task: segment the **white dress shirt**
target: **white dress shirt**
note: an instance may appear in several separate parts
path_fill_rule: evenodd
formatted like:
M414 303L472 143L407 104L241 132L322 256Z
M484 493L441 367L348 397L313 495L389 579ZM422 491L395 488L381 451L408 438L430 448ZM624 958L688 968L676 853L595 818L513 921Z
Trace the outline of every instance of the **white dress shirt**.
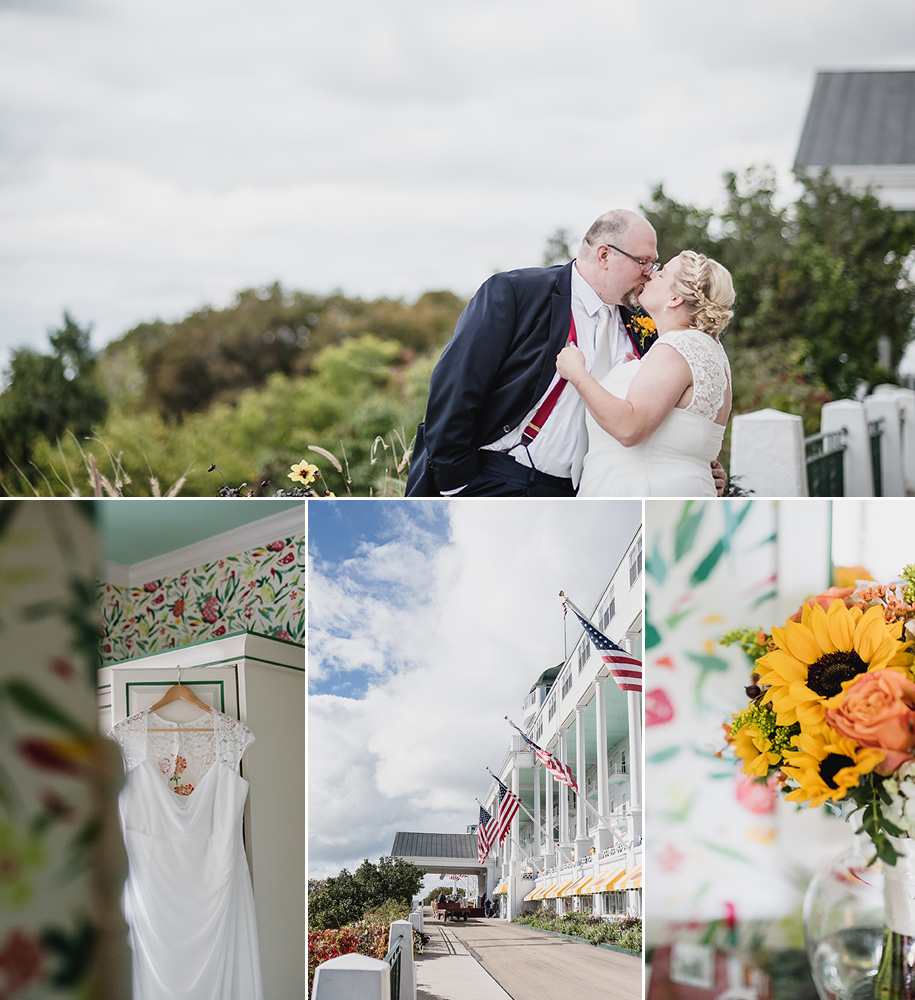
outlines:
M566 479L570 475L583 422L583 403L573 386L566 385L542 429L527 450L519 444L523 431L559 378L557 372L542 397L516 427L496 441L484 446L487 450L506 451L520 464L530 467L532 463L539 471ZM581 275L573 261L571 276L571 306L577 333L578 346L584 354L586 369L590 371L594 360L599 309L605 304ZM611 304L609 321L610 367L625 361L630 344L621 324L618 307Z

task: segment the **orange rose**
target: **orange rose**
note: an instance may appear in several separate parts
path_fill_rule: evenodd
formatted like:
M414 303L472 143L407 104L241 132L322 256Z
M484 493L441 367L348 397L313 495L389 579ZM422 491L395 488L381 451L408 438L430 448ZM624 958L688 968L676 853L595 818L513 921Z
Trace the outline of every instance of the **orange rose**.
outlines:
M897 670L885 669L859 675L844 691L844 695L829 700L842 702L835 707L827 707L825 711L826 722L844 736L855 741L861 748L875 748L887 752L884 760L875 770L881 774L890 774L906 761L913 759L912 751L915 747L915 683Z
M817 596L803 603L796 613L787 620L801 623L802 610L806 606L812 606L819 604L824 610L828 610L829 606L836 600L843 600L847 608L852 606L854 602L849 600L850 595L855 592L855 587L837 587L833 586L828 589Z

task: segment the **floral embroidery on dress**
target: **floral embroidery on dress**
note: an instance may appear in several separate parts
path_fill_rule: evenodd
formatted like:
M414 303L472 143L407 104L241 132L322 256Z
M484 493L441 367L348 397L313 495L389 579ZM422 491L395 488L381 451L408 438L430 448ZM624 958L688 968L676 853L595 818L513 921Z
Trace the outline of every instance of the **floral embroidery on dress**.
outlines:
M186 796L191 794L194 790L194 786L191 784L185 784L181 785L177 785L174 789L175 793L177 794Z

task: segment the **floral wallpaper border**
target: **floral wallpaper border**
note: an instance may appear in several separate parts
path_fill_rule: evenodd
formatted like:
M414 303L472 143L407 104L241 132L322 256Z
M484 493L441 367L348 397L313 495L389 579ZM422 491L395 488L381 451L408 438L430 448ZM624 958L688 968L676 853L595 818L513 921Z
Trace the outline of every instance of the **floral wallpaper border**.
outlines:
M306 538L305 534L275 539L257 547L202 564L172 577L150 580L140 587L125 587L102 582L99 589L101 650L103 662L107 664L241 631L258 632L278 639L305 643L306 570Z

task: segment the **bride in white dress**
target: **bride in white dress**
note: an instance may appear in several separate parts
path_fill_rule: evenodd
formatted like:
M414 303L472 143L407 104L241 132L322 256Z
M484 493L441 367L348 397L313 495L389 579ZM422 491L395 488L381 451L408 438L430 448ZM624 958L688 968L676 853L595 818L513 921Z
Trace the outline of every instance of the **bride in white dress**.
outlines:
M578 348L569 344L557 357L557 370L576 388L585 404L588 441L578 496L717 496L717 492L710 465L719 452L731 406L731 380L728 360L719 338L733 314L731 310L735 296L730 274L721 264L693 251L684 251L659 270L645 286L638 300L654 319L660 336L645 357L616 367L599 383L586 371L584 357Z

